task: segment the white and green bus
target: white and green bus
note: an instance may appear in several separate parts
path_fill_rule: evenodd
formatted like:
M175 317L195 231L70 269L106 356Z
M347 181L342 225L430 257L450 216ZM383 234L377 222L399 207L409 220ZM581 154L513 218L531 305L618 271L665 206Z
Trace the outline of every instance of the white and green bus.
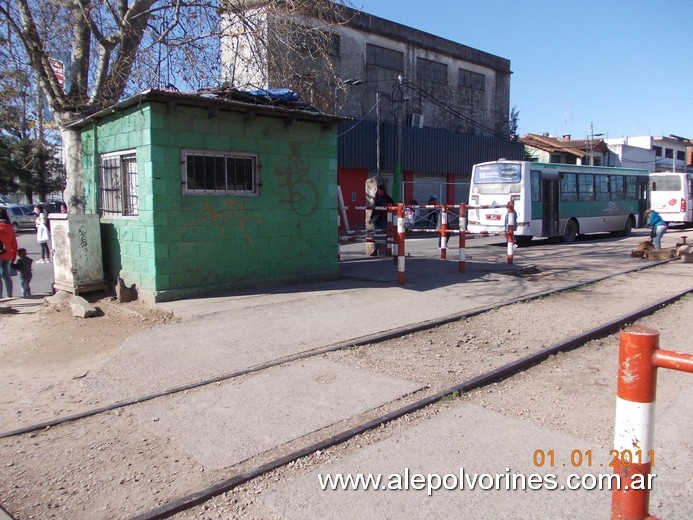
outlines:
M650 199L652 208L658 212L664 221L671 223L681 223L687 225L693 224L693 173L662 172L662 173L650 173Z
M484 209L470 209L468 213L468 232L473 233L491 234L503 232L506 226L507 204L512 198L516 215L515 237L518 243L528 242L534 237L560 237L566 242L573 242L578 235L600 232L608 232L628 236L633 228L644 226L647 207L648 174L645 170L505 160L476 164L472 171L469 202L470 206L489 206Z

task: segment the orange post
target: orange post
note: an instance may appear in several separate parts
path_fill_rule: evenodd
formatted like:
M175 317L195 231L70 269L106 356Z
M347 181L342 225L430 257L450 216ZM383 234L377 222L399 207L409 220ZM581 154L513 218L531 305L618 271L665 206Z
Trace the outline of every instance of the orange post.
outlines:
M397 266L397 277L399 285L405 285L405 224L403 203L399 203L397 206L397 229L398 233Z
M466 260L466 233L467 225L466 208L466 204L462 203L459 209L459 252L458 269L460 273L464 273L466 268L465 264Z
M506 232L507 246L507 264L513 264L514 240L515 217L514 206L514 202L511 198L507 206L507 228Z
M440 234L440 259L446 259L447 245L447 239L448 241L447 232L447 225L448 221L447 208L444 204L440 208L441 223Z
M620 483L612 492L612 520L643 520L649 517L649 489L653 450L654 411L657 371L652 359L659 346L659 332L639 324L625 329L620 334L619 362L614 449L619 454L614 469L614 474L618 475Z

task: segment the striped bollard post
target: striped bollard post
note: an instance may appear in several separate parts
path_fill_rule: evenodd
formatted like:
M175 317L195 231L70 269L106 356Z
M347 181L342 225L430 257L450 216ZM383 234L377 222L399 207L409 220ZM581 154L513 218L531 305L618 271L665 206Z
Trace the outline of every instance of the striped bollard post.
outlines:
M615 423L614 449L617 454L614 469L620 480L620 485L612 491L612 520L644 520L648 517L650 477L653 452L654 412L657 372L653 357L659 346L659 333L654 329L640 325L633 325L620 332L619 361Z
M440 210L441 212L441 217L440 240L440 259L446 259L447 245L447 239L448 241L447 232L447 225L448 221L447 208L445 205L442 205Z
M397 236L398 240L397 261L397 279L399 285L405 285L405 224L403 204L399 203L397 206Z
M514 209L514 203L511 199L507 207L508 224L506 233L507 243L507 264L513 264L514 240L515 214Z
M388 257L393 255L393 221L392 223L393 218L391 209L388 205L387 210L387 224L386 231L387 253ZM395 250L394 253L396 256L396 243L394 246Z
M459 254L458 269L460 273L465 273L466 249L466 230L467 226L466 209L466 205L462 203L459 210Z
M341 217L338 211L337 219L337 223L338 241L338 263L341 262L341 238L340 234L341 222Z

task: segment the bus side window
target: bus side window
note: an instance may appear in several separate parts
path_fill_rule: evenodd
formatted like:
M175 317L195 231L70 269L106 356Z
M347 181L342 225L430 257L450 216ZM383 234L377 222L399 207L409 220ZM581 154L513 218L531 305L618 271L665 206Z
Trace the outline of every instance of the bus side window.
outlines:
M532 202L541 202L541 183L540 172L534 170L530 172L531 178L531 198Z
M657 181L653 181L652 184L652 191L657 191L656 182Z

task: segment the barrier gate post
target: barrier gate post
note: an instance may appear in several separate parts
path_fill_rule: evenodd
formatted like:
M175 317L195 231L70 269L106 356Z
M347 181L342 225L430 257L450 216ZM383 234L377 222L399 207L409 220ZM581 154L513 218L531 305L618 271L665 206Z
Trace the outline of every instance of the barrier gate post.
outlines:
M507 264L513 264L514 240L515 216L514 207L514 201L511 199L507 206L507 228L506 232L507 246Z
M693 373L693 355L659 349L659 334L657 330L640 325L634 325L623 330L620 335L619 361L614 445L616 455L614 462L614 472L619 478L621 484L612 490L612 520L644 520L649 518L649 491L651 487L651 469L654 462L653 434L654 430L654 407L656 391L657 368L665 368Z
M612 491L612 520L643 520L648 517L649 489L631 489L634 475L648 476L651 470L652 458L654 421L654 405L656 389L656 371L651 359L659 344L659 334L656 330L643 326L636 325L623 330L620 335L619 363L614 444L614 450L619 454L613 472L619 476L620 485ZM621 454L638 452L640 456L638 462L624 466Z
M446 259L447 247L447 224L448 218L446 205L442 205L440 208L441 213L440 214L441 225L440 230L440 237L439 241L440 245L440 259Z
M399 285L405 285L405 224L403 204L398 202L397 207L397 240L398 244L397 253L397 277Z
M464 273L466 268L465 264L466 258L466 231L467 227L466 208L466 204L462 203L459 210L459 254L458 269L460 273Z

